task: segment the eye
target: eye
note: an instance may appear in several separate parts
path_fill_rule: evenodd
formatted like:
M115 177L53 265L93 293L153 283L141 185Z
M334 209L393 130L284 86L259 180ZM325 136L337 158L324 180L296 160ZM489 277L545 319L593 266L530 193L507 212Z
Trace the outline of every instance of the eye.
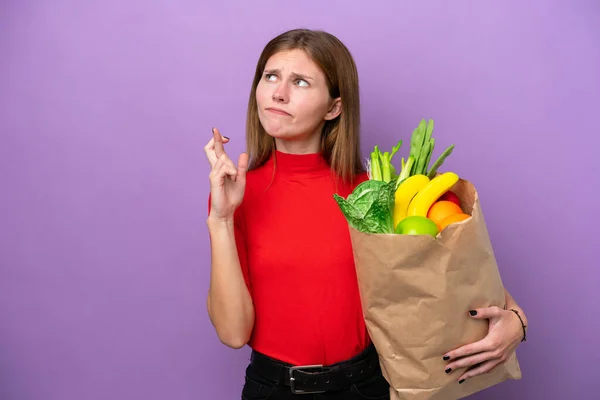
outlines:
M276 75L268 73L268 74L265 75L265 79L268 81L275 81L276 79Z
M297 82L298 85L301 86L305 86L303 87L309 86L308 82L306 80L302 79L298 79Z

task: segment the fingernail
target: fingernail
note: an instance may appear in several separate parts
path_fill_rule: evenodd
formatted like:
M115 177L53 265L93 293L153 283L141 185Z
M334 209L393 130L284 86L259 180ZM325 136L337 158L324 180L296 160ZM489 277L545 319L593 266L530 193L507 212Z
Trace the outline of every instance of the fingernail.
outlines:
M447 368L445 371L447 373L449 373L453 370L451 368Z
M448 356L444 356L443 359L445 361L449 360L451 358Z
M228 140L229 140L229 137L225 136L222 137L224 138Z
M461 384L465 381L465 379L461 379L461 381L460 379L458 383Z
M477 311L475 310L470 310L469 312L471 316L473 316L477 315Z
M213 134L215 133L215 129L213 126L212 130Z

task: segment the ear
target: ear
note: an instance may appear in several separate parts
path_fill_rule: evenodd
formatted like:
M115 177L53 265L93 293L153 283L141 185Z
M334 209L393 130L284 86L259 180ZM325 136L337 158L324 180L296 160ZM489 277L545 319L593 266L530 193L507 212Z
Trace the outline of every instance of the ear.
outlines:
M334 119L340 115L342 110L342 105L341 98L337 97L339 98L337 98L333 100L328 112L325 116L325 120L330 120Z

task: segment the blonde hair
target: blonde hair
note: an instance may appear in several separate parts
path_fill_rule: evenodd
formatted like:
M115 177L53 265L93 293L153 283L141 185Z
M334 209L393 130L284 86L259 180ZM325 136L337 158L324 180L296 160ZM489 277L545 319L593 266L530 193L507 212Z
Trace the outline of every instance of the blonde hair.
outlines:
M359 131L360 127L360 108L358 75L356 66L351 54L345 45L333 35L326 32L304 29L294 29L281 34L269 41L263 50L258 60L249 99L246 124L247 150L249 158L249 171L258 168L268 160L275 148L274 139L267 134L259 120L256 96L256 88L262 78L265 66L269 58L278 52L297 49L305 51L324 73L331 98L341 97L341 114L336 118L325 122L321 137L321 151L337 177L352 184L357 174L364 171L361 160Z

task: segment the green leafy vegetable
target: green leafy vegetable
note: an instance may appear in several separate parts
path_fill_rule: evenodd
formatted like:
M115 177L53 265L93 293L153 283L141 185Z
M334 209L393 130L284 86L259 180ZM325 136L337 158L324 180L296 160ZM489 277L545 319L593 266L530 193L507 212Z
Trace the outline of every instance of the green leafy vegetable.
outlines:
M428 176L431 180L434 177L437 172L437 169L442 165L445 160L452 152L454 148L454 145L450 145L440 156L435 162L432 167L430 171L428 172Z
M409 157L411 156L417 161L409 173L409 175L413 175L417 173L416 168L418 163L418 159L421 152L421 149L424 143L425 136L426 136L427 123L423 118L413 132L411 138L410 152Z
M370 159L371 179L379 181L389 182L395 179L398 175L396 170L392 163L393 156L398 152L402 144L402 139L393 147L391 152L381 152L380 148L376 145L370 155Z
M434 121L431 119L430 119L427 126L423 143L428 143L431 139L434 126Z
M337 194L333 195L349 224L359 231L367 233L394 233L393 216L393 210L395 197L396 181L387 182L379 180L368 180L359 184L349 196L345 199Z
M436 139L432 138L429 140L430 146L430 148L426 156L422 173L423 174L427 175L427 170L428 170L431 157L432 154L435 147L435 140Z
M411 174L411 173L413 166L415 162L415 158L413 156L409 156L407 161L404 164L404 159L402 159L402 164L403 162L401 173L400 173L398 178L397 179L397 185L399 185L404 180L413 174Z
M414 162L407 175L401 172L399 178L405 179L410 176L420 174L428 175L431 178L435 176L437 170L443 163L448 155L450 155L455 145L449 146L435 162L430 170L429 165L435 145L435 140L432 136L434 125L434 121L430 119L428 122L423 118L414 130L411 137L410 157L414 157Z
M382 179L381 160L381 153L377 144L374 148L373 152L371 152L371 178L372 180L381 181Z
M430 154L431 147L431 143L427 141L422 147L417 161L416 162L415 171L414 169L415 174L423 174L427 167L425 164L426 159L428 158L428 154Z

